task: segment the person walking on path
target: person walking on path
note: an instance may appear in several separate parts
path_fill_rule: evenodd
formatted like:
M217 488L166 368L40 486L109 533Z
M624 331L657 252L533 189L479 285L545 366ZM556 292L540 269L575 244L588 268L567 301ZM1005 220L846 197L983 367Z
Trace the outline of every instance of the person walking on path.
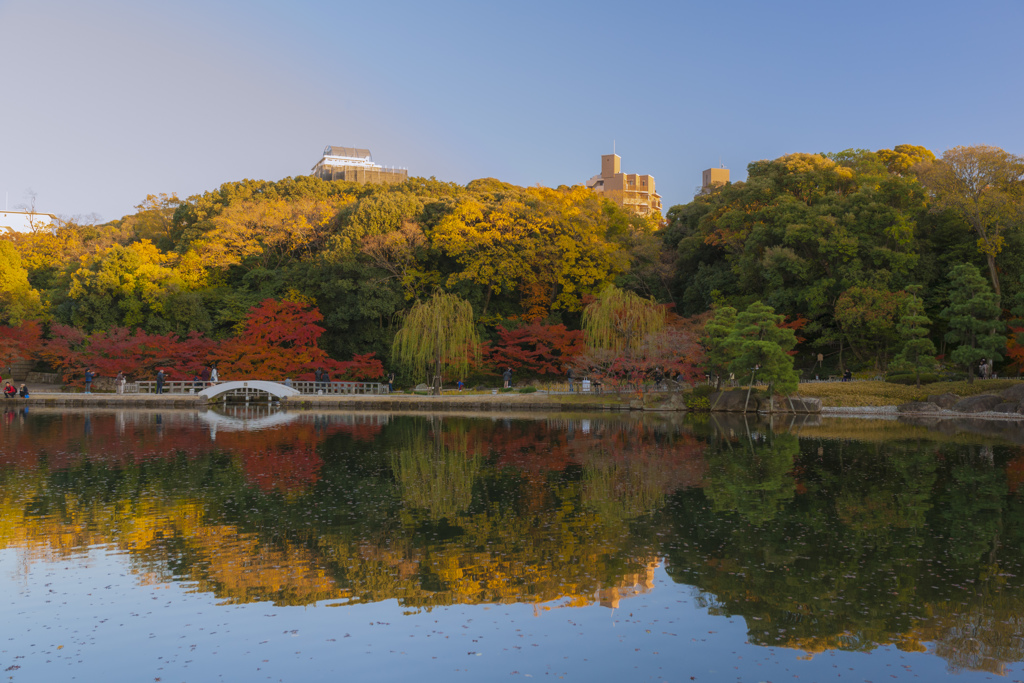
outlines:
M159 369L156 375L156 394L162 394L165 377L163 369Z
M90 368L86 368L84 377L85 379L85 394L91 394L91 387L93 380L96 375L92 372Z
M511 367L508 367L503 374L504 386L506 389L510 388L512 373L513 372Z
M217 367L215 365L211 367L210 374L210 384L218 384L219 378Z
M330 385L330 380L329 373L325 370L321 370L321 380L324 387L325 393L329 393Z

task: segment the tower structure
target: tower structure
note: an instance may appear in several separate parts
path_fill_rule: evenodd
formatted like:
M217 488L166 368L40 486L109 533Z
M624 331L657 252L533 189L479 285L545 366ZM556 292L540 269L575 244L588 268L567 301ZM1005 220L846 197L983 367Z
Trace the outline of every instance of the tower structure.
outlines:
M607 197L622 207L639 215L646 216L661 212L662 206L661 197L656 193L654 177L650 175L626 174L621 172L621 158L615 153L601 156L601 173L587 180L586 186L594 191Z
M710 168L702 171L702 184L700 192L701 195L709 194L716 189L724 186L730 182L730 173L729 169L723 168Z

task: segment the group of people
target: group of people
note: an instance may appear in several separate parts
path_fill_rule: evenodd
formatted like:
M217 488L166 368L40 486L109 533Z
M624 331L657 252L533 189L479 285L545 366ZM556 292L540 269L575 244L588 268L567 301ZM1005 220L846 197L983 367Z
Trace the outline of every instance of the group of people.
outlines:
M19 396L22 398L29 398L29 390L23 382L20 386L20 388L16 388L12 382L8 380L4 383L3 393L6 398L14 398Z
M193 378L193 387L197 388L218 383L219 379L217 367L212 365L195 374ZM125 393L128 377L123 371L119 371L113 381L116 393L121 394ZM155 378L156 382L156 394L162 394L167 378L168 371L162 368L158 368ZM91 394L92 382L100 375L87 367L84 374L85 394Z

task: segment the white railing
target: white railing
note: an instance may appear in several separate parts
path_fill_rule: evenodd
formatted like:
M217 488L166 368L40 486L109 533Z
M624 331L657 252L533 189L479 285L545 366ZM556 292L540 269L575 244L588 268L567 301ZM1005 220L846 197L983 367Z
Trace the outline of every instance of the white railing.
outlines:
M378 395L389 393L387 383L361 382L335 382L291 381L290 386L304 395ZM214 383L208 382L187 380L189 381L167 381L163 382L161 394L197 394ZM126 393L157 394L156 381L149 380L130 383L126 386ZM275 381L284 386L289 386L283 381Z

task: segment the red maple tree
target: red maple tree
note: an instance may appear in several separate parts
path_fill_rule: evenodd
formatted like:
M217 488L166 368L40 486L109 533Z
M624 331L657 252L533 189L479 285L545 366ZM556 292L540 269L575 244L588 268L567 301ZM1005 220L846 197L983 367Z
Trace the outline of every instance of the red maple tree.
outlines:
M383 377L384 371L382 363L373 353L355 356L352 361L337 361L328 357L325 351L319 348L318 341L326 329L317 324L324 318L318 309L305 304L268 299L251 309L240 334L220 344L209 353L209 360L218 366L219 379L279 379L287 377L303 380L313 380L316 368L327 370L333 380L367 380Z
M511 330L498 326L497 330L499 339L495 346L484 349L484 355L487 364L500 370L506 367L511 367L522 373L542 375L549 374L560 375L586 350L582 330L568 330L563 324L553 325L544 325L538 322Z

